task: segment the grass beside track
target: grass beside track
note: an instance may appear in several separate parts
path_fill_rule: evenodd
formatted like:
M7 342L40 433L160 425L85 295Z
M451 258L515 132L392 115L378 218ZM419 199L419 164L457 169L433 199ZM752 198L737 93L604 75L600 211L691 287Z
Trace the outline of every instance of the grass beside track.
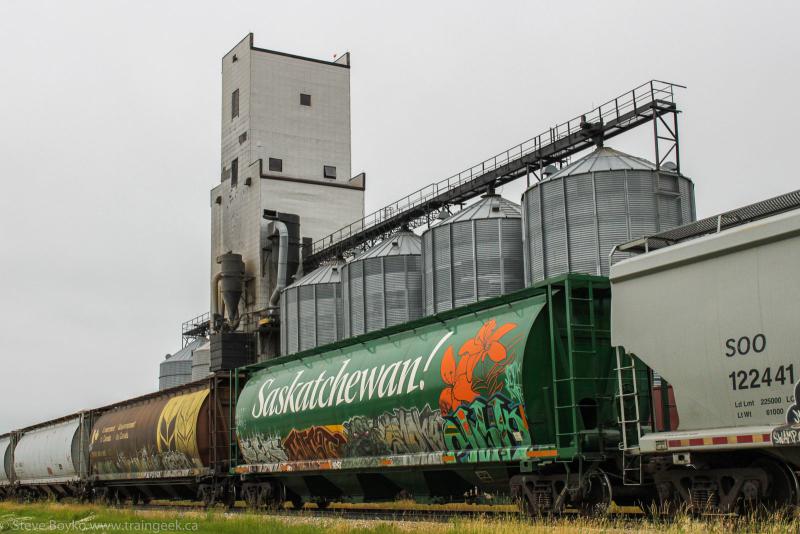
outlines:
M527 521L520 519L504 519L480 518L460 519L456 516L449 523L413 522L391 522L379 520L352 520L341 518L322 518L299 513L295 516L270 516L266 514L245 513L229 514L222 510L206 511L145 510L116 509L93 505L64 504L54 503L20 504L4 502L0 504L0 532L24 531L31 532L173 532L230 533L261 532L280 534L343 534L351 532L362 532L374 534L396 534L414 532L436 534L509 534L609 532L723 533L728 534L735 532L793 533L800 532L800 520L790 515L775 515L764 518L738 518L722 517L699 519L683 516L674 517L667 521L654 522L641 519L611 517L596 519L567 517L556 520Z

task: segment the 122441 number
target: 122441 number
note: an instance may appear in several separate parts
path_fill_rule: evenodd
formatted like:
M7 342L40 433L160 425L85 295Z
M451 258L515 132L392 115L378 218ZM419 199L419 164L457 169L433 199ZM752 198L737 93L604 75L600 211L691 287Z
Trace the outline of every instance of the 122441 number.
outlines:
M793 363L786 366L782 365L775 369L768 367L762 372L758 369L754 369L734 371L729 374L732 389L736 390L755 389L763 387L770 387L774 384L781 385L790 384L794 384L795 381Z

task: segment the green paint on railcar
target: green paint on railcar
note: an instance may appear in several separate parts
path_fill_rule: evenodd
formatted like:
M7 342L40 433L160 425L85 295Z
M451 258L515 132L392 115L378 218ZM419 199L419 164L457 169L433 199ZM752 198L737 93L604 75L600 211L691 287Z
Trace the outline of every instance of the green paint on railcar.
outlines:
M237 434L244 463L236 469L240 473L271 473L399 466L429 466L458 463L538 461L558 457L557 443L567 456L574 454L585 440L580 434L616 419L605 398L613 390L607 330L607 283L604 279L572 276L555 285L534 288L389 330L253 367L236 407ZM582 292L563 284L567 279L585 289L596 284L606 299L585 299L588 309L575 310ZM565 390L572 410L580 412L580 418L565 417ZM593 352L585 350L587 333Z

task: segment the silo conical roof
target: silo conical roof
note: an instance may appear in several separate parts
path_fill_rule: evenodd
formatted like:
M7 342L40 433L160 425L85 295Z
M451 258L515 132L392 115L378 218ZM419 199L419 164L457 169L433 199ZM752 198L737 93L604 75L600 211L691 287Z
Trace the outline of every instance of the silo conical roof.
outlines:
M645 159L627 154L609 147L600 147L591 153L581 158L548 177L545 181L580 174L584 174L596 172L617 171L656 171L657 169L655 164Z
M200 347L206 340L203 338L198 338L188 343L185 347L184 347L167 358L163 361L175 362L180 361L191 361L194 350Z
M285 288L287 289L300 286L333 283L339 283L341 278L341 268L344 262L340 260L336 260L322 265Z
M184 384L192 380L192 353L206 340L202 338L198 338L189 343L178 351L173 354L166 357L159 365L159 390Z
M421 255L422 249L421 238L412 232L407 230L401 230L401 231L383 241L356 257L353 261L358 261L370 258L374 258L390 256L413 255Z
M525 263L527 283L534 284L555 276L576 272L607 277L610 268L609 255L616 245L686 223L694 219L693 186L691 180L668 167L659 168L650 161L606 147L601 147L545 179L532 184L523 195L525 210Z
M470 205L443 221L438 226L460 222L482 219L501 218L521 218L521 206L508 200L497 194L486 194L477 202Z

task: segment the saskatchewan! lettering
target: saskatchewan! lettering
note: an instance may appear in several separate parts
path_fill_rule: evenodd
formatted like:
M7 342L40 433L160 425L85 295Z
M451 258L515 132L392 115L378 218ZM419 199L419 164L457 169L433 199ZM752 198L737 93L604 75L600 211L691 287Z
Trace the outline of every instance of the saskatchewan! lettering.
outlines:
M351 359L344 360L335 375L322 371L316 377L305 380L305 370L301 370L296 373L291 384L273 389L274 379L268 379L260 386L257 402L253 405L252 414L254 418L300 412L375 398L383 398L410 393L417 389L424 390L424 382L416 377L423 357L419 357L373 367L369 369L349 372L348 367Z

